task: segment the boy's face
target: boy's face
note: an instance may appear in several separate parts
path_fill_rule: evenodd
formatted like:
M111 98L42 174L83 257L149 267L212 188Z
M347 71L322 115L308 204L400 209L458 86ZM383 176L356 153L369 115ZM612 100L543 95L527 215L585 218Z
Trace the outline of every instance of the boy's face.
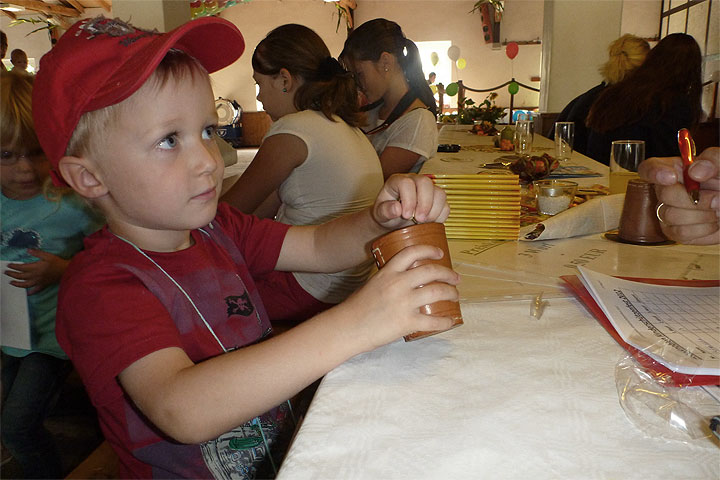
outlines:
M169 78L163 87L158 86L154 76L122 104L115 120L111 120L106 137L95 142L90 155L107 193L97 200L113 232L135 242L138 246L159 251L182 248L182 239L189 241L188 230L206 225L214 218L223 178L224 165L214 138L218 120L209 79L205 76L187 74L183 78Z
M49 177L50 164L41 149L38 148L29 152L21 148L7 148L3 146L0 155L0 180L2 187L2 193L8 198L19 200L27 200L41 194L44 181Z

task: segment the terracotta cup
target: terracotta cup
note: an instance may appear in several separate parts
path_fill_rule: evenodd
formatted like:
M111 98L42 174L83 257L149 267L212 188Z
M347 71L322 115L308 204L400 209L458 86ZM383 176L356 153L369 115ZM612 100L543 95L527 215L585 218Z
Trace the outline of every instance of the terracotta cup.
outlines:
M628 183L624 204L619 224L618 236L624 241L639 244L650 244L663 242L667 240L663 234L656 213L658 201L652 184L640 179L632 179Z
M443 257L437 261L428 259L417 262L417 266L432 263L442 265L448 268L452 268L452 263L449 251L444 225L439 223L425 223L404 228L391 232L376 240L372 245L372 252L378 268L382 268L392 257L406 247L417 245L431 245L441 248L444 253ZM463 324L459 302L453 301L440 301L420 307L420 312L428 315L450 317L454 319L453 328ZM420 331L404 336L405 341L414 340L438 333L441 331Z

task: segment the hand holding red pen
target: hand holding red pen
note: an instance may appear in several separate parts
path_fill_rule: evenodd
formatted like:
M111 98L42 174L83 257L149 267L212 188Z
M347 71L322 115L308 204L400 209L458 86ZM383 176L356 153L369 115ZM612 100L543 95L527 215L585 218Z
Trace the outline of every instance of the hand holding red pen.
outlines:
M656 185L655 189L661 205L657 211L663 231L667 237L685 244L720 244L720 227L717 222L720 211L720 147L710 147L697 156L688 169L684 169L681 157L649 158L640 165L639 172L642 178ZM684 170L690 180L699 182L698 204L694 204L683 183Z
M687 192L695 204L698 204L699 197L700 183L689 176L689 170L695 158L695 144L688 129L683 128L678 131L678 139L679 149L683 165L683 183Z

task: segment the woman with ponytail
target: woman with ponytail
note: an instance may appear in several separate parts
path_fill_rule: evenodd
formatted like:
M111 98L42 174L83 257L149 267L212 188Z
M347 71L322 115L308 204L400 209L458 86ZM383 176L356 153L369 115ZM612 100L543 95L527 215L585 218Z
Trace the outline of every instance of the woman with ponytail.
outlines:
M423 163L437 150L436 103L423 71L417 47L414 42L406 38L398 24L382 18L366 22L353 31L348 37L340 57L342 62L354 73L358 86L369 103L365 131L379 156L385 178L394 173L418 172Z
M272 30L257 46L252 56L253 76L259 87L258 99L274 122L265 137L254 159L238 180L222 199L242 211L293 225L319 224L372 205L384 182L378 156L359 127L363 115L359 110L358 93L352 76L333 58L324 42L312 29L296 24L287 24ZM356 268L333 274L294 273L294 285L273 283L286 280L287 276L267 278L268 282L259 285L260 292L272 320L303 320L343 300L364 283L372 270L372 263L368 262ZM280 305L296 305L296 311L275 311L275 306ZM273 299L278 295L294 297L278 303Z

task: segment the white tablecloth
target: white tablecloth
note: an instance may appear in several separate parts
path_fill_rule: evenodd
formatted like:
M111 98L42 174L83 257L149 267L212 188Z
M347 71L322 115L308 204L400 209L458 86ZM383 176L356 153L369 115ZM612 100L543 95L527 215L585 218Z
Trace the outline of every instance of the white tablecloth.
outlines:
M454 265L464 278L460 288L465 326L411 343L398 342L353 358L325 376L280 471L279 479L629 479L720 479L720 442L706 440L684 442L648 436L626 417L615 386L615 366L627 355L556 277L574 272L577 265L616 275L680 278L719 278L718 247L667 246L643 247L614 243L599 234L581 238L535 242L450 241ZM500 155L462 149L458 154L437 154L424 165L423 173L476 173L478 165ZM442 129L440 143L480 144L491 140L466 133L465 125ZM530 299L542 291L549 302L539 320L530 317ZM607 168L575 152L570 162L594 168ZM579 179L580 185L607 184L606 177ZM550 146L553 142L536 135L537 145Z
M281 479L571 479L720 479L720 449L709 440L688 443L648 437L627 419L619 403L613 370L625 352L575 299L552 299L540 320L529 318L529 301L462 305L466 325L454 330L411 343L398 342L350 360L325 376L279 475Z
M462 148L458 153L445 153L439 152L428 160L421 169L421 173L468 174L476 174L481 169L483 164L495 162L499 157L513 155L513 152L493 151L489 152L473 150L472 146L480 146L491 147L493 140L491 136L479 136L468 132L472 126L466 125L446 125L441 128L439 135L439 143L460 144ZM595 184L608 185L609 168L602 164L577 152L573 152L572 156L564 165L570 165L586 167L603 175L599 177L589 177L571 178L582 187L591 186ZM541 155L546 152L551 156L555 155L554 142L536 133L534 137L532 155Z

